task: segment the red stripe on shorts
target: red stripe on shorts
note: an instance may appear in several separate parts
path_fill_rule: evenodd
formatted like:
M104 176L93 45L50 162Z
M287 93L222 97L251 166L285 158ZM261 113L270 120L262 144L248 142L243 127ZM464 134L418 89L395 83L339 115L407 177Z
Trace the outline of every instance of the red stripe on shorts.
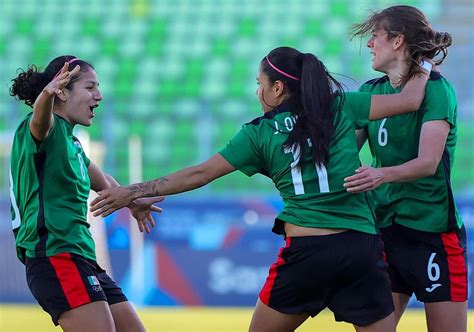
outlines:
M75 308L84 304L91 302L90 297L86 289L78 269L69 253L62 253L48 258L54 268L64 293L71 308Z
M289 247L292 239L288 237L286 240L286 245L279 250L277 261L270 267L269 274L263 287L260 292L259 297L262 303L269 305L270 295L276 279L277 275L277 268L285 263L283 258L281 257L283 250Z
M464 249L460 247L458 237L455 232L441 234L442 239L447 256L448 262L451 296L451 301L456 302L462 302L467 300L467 269L465 260L463 255Z

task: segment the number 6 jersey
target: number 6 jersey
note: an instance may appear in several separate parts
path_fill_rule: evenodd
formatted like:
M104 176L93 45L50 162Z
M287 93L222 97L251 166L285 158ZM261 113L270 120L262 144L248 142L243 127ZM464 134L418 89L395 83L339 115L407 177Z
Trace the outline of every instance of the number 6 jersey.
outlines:
M453 163L453 158L456 142L456 127L457 105L454 90L449 82L438 73L432 72L426 86L426 91L423 103L418 111L376 121L370 122L367 127L369 143L373 159L372 167L383 167L399 165L418 157L420 132L424 123L436 120L443 120L448 122L451 128L446 142L442 159L434 175L416 180L411 182L383 184L369 194L374 205L374 210L380 227L388 227L394 222L413 229L430 232L444 232L462 227L462 221L458 214L454 201L450 183L450 173ZM391 94L400 92L400 88L395 89L391 85L387 76L367 82L361 86L359 90L373 94Z

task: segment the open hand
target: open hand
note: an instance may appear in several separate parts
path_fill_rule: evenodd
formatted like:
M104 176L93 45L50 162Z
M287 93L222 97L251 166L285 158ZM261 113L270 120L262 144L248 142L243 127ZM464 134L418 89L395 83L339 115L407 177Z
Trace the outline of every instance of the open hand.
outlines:
M90 210L94 216L99 216L105 217L109 215L117 210L130 205L130 203L134 200L133 193L126 187L122 187L117 187L106 189L98 192L98 197L93 200L90 204Z
M146 231L146 233L150 233L151 229L155 227L155 222L152 216L151 212L157 212L161 213L163 210L159 207L152 204L163 201L165 197L159 196L160 197L140 198L135 200L128 206L133 217L137 220L137 224L140 232Z
M53 79L43 90L51 95L55 94L56 95L60 95L63 93L63 89L67 86L70 81L72 77L78 74L80 70L80 66L78 65L71 71L68 70L69 64L66 62L57 75Z
M360 167L356 170L356 174L345 178L344 181L345 181L344 186L348 192L352 192L354 193L367 191L372 190L376 188L384 182L384 175L383 171L379 168L368 167L364 166L365 167Z

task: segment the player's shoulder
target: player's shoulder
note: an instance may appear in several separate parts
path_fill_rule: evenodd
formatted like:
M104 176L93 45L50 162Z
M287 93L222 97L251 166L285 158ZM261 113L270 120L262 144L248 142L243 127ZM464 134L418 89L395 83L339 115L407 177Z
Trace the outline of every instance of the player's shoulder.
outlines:
M31 113L26 114L21 120L16 129L16 133L23 132L21 131L28 130L29 132L29 122L32 116L33 112L29 112Z
M389 83L389 77L386 75L384 75L384 76L376 78L371 79L363 83L362 86L374 86L381 85Z
M430 74L430 78L427 83L426 88L426 94L432 95L433 94L438 94L441 96L443 96L447 94L450 95L455 95L455 91L454 87L441 73L437 72L431 72Z
M452 87L452 84L439 72L431 72L430 75L427 85L440 86Z

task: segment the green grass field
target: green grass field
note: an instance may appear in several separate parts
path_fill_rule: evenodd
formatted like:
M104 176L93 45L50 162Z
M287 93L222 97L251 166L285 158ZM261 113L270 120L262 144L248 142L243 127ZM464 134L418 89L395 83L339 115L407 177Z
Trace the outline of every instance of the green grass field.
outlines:
M228 332L247 331L253 308L168 308L156 307L140 309L139 314L149 332L159 331L174 332ZM35 332L60 331L60 327L55 329L48 315L37 306L20 306L2 305L0 309L0 332ZM353 327L348 324L334 322L332 312L325 311L313 319L308 320L296 331L301 332L337 332L354 331ZM426 330L423 311L419 310L409 310L405 314L396 331L401 332L421 332ZM468 331L474 330L474 311L469 312Z

